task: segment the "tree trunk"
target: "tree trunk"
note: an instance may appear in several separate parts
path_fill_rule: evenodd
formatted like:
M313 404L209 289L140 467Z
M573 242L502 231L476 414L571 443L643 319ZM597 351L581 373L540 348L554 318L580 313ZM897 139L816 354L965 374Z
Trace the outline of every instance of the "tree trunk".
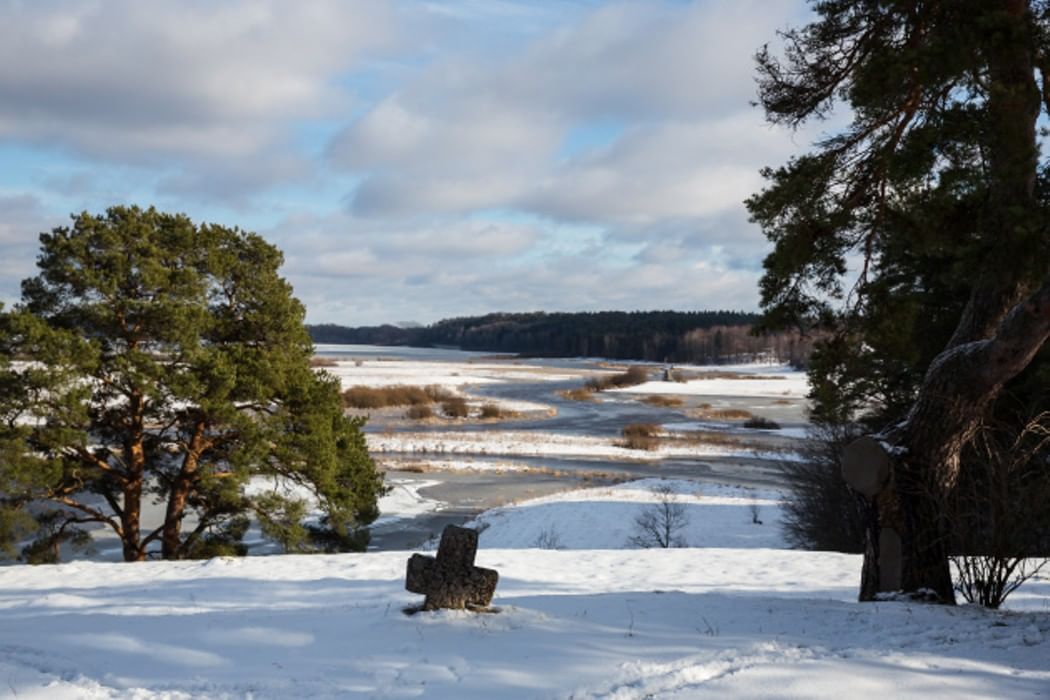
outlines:
M123 485L122 541L124 560L130 562L144 560L146 555L141 539L141 498L145 471L144 420L143 416L144 400L141 393L134 391L129 395L129 414L131 427L124 445L124 458L129 477Z
M140 524L142 479L140 477L128 481L125 485L123 491L123 513L121 525L123 533L122 538L124 560L128 562L145 560L145 552L141 545Z
M880 579L879 547L874 545L887 527L901 535L901 590L907 592L932 591L941 602L954 603L948 560L950 533L946 523L945 505L958 477L963 447L971 441L987 410L1004 385L1025 368L1050 335L1050 273L1040 289L1009 311L990 339L966 343L946 350L931 364L913 408L903 422L884 431L877 439L896 448L901 457L895 462L888 485L874 498L878 516L871 519L860 598L872 599L871 581Z
M162 534L162 556L165 560L181 558L182 554L181 527L189 494L193 487L199 465L200 455L204 448L204 436L206 428L204 421L198 421L194 427L194 432L183 460L182 466L169 495Z
M946 349L931 363L913 408L903 422L887 429L877 437L900 452L888 488L874 498L878 516L872 518L868 540L876 542L888 527L900 535L901 563L900 587L906 592L931 591L940 602L954 603L948 558L950 533L946 520L946 504L958 478L962 453L1005 383L1023 371L1050 334L1050 274L1043 261L1032 260L1033 230L1042 236L1035 195L1038 156L1036 125L1040 110L1040 93L1035 81L1035 54L1028 0L1000 0L988 13L982 49L988 66L987 145L988 195L980 230L989 250L986 263ZM879 579L879 547L868 544L860 597L871 595L871 581ZM1032 262L1043 267L1023 269Z

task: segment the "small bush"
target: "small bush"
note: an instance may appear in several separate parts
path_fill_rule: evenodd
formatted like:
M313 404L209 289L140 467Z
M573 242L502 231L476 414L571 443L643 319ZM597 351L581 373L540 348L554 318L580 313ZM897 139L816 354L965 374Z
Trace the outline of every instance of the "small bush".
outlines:
M549 526L541 531L534 542L534 547L544 549L561 549L562 545L559 533L554 526Z
M653 489L657 502L644 507L634 519L635 533L627 542L632 545L644 548L661 547L659 548L685 547L686 543L680 532L689 524L689 518L684 505L678 501L673 489L669 485L661 484Z
M787 486L787 496L782 507L782 527L786 541L794 547L802 549L859 553L865 551L865 512L864 498L851 490L841 475L841 456L843 448L863 433L859 427L847 424L815 425L810 431L802 453L805 461L781 463L782 474Z
M635 423L624 426L621 431L623 439L619 444L623 447L630 449L643 450L652 450L656 449L659 443L658 437L660 432L659 428L656 424L642 423Z
M1050 517L1046 505L1050 500L1050 476L1046 469L1050 445L1050 412L1028 420L1020 429L1015 425L985 425L964 452L964 469L946 507L953 540L951 561L955 571L955 587L968 602L997 610L1011 593L1050 564Z
M648 381L650 373L645 367L639 365L635 365L628 368L625 372L617 374L593 378L588 381L585 386L589 388L593 391L602 391L613 388L621 388L639 385Z
M500 407L494 404L483 404L480 410L480 417L483 419L496 419L504 417L504 413Z
M465 418L470 414L466 400L462 397L454 397L442 401L442 410L446 416L453 418Z
M428 405L415 405L410 407L409 407L405 414L407 418L414 420L425 420L433 417L433 409Z
M671 396L655 395L650 395L642 399L642 402L652 406L670 408L683 406L684 402L681 398Z
M761 429L778 430L782 427L773 420L760 416L752 416L743 423L743 427L753 429Z

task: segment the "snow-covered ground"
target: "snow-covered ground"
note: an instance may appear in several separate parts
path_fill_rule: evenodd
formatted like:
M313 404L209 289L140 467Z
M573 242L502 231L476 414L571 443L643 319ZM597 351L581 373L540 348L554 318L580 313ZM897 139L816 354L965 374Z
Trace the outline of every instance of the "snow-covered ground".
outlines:
M343 390L354 386L379 387L400 385L407 386L439 386L470 399L468 403L476 407L483 403L497 405L502 411L518 413L550 412L550 406L542 403L493 397L474 401L469 392L471 386L511 382L544 382L565 381L580 376L580 372L572 372L510 361L488 362L479 359L471 361L451 361L384 359L361 359L353 360L328 358L335 361L334 365L321 368L339 379Z
M370 452L377 453L487 454L513 456L578 457L630 461L657 461L669 456L783 459L795 459L794 452L765 452L737 445L716 443L661 444L654 450L629 449L618 445L616 439L535 431L509 431L406 432L370 433L366 436Z
M380 360L338 360L335 366L322 367L328 372L338 377L344 387L357 386L377 387L395 385L436 385L452 387L510 381L562 381L574 379L579 373L525 364L517 364L505 361L491 362L477 361L473 362Z
M694 379L686 382L652 381L634 386L608 390L612 393L702 396L715 396L785 398L804 398L809 390L806 374L786 366L750 365L733 365L729 366L702 366L682 368L686 375L699 374L712 374L710 378ZM738 375L734 377L724 376L729 374Z
M621 549L635 516L655 500L651 481L557 495L485 513L476 522L482 533L478 564L500 571L494 614L455 612L402 614L420 598L402 590L407 551L325 556L282 556L188 562L121 564L82 562L52 567L13 566L0 569L0 696L54 700L69 698L700 698L704 697L887 698L1031 698L1050 693L1050 578L1028 583L1010 598L1010 610L996 613L968 606L947 608L900 602L856 604L859 556L785 550L778 536L776 493L673 482L673 493L689 514L686 549ZM550 531L558 532L560 549L536 549L532 542ZM763 524L753 524L753 503Z

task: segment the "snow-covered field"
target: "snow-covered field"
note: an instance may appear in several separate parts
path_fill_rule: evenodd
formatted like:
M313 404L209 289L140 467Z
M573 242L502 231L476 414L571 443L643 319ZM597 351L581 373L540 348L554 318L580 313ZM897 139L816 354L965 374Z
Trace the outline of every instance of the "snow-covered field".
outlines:
M361 359L355 360L342 359L322 368L338 378L344 390L353 386L378 387L401 385L406 386L441 386L457 394L470 398L468 389L473 386L511 382L542 382L565 381L575 378L580 373L512 362L458 361ZM540 403L500 398L488 398L484 402L499 406L502 410L519 413L548 411L550 406Z
M713 374L712 378L701 378L684 382L652 381L633 386L609 390L613 393L682 395L693 396L725 396L765 398L801 398L806 396L809 390L806 374L785 366L735 365L731 366L707 366L690 368L686 373ZM724 376L731 374L737 377Z
M372 433L367 435L368 449L374 453L486 454L512 456L544 456L597 458L628 461L655 461L671 456L758 458L774 459L791 458L789 453L767 453L740 446L715 443L663 444L653 450L630 449L617 445L618 440L608 438L529 431L471 431L443 432L420 432Z
M934 697L1031 698L1050 694L1050 579L1025 584L1010 600L1011 610L997 613L971 607L946 608L899 602L854 603L860 560L857 556L784 550L778 535L776 494L681 482L671 484L690 521L683 535L692 549L622 549L636 515L656 500L652 481L562 494L484 513L476 524L482 531L478 564L500 570L494 615L453 612L402 614L420 598L402 590L407 551L325 556L282 556L188 562L124 564L81 562L52 567L11 566L0 571L0 696L43 699L84 698L693 698L708 697L885 698ZM546 544L565 549L538 549L532 544L546 532ZM752 523L755 505L762 525Z

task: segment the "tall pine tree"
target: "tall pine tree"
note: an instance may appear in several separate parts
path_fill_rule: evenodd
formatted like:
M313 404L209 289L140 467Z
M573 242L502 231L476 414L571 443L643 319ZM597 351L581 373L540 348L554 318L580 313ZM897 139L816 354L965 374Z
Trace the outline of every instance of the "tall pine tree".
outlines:
M99 217L81 213L67 226L42 234L38 275L23 282L22 304L2 316L0 426L0 533L9 539L26 534L26 514L35 519L37 539L24 551L32 561L55 560L62 542L84 540L91 525L107 527L119 538L127 562L154 556L172 559L244 552L242 539L253 516L265 534L289 551L362 548L367 540L367 524L375 518L382 481L366 450L359 423L343 416L336 379L310 368L312 345L303 325L304 310L278 272L283 256L257 235L216 225L194 225L186 216L115 206ZM144 505L161 505L158 517L145 518Z
M811 3L817 19L807 26L783 33L783 53L763 49L758 55L760 100L770 122L796 127L844 108L850 124L817 144L817 150L764 173L769 185L747 204L773 244L760 289L769 325L817 321L837 331L814 359L819 418L836 421L865 410L883 424L876 437L896 456L887 489L876 500L878 522L899 532L903 551L902 588L931 591L943 602L955 601L947 558L950 538L944 509L959 478L963 452L1007 384L1027 369L1050 334L1050 242L1046 184L1038 153L1037 120L1050 103L1050 16L1046 3L1029 0L824 0ZM872 598L878 575L877 541L870 541L860 597ZM1036 379L1034 393L1047 392Z

